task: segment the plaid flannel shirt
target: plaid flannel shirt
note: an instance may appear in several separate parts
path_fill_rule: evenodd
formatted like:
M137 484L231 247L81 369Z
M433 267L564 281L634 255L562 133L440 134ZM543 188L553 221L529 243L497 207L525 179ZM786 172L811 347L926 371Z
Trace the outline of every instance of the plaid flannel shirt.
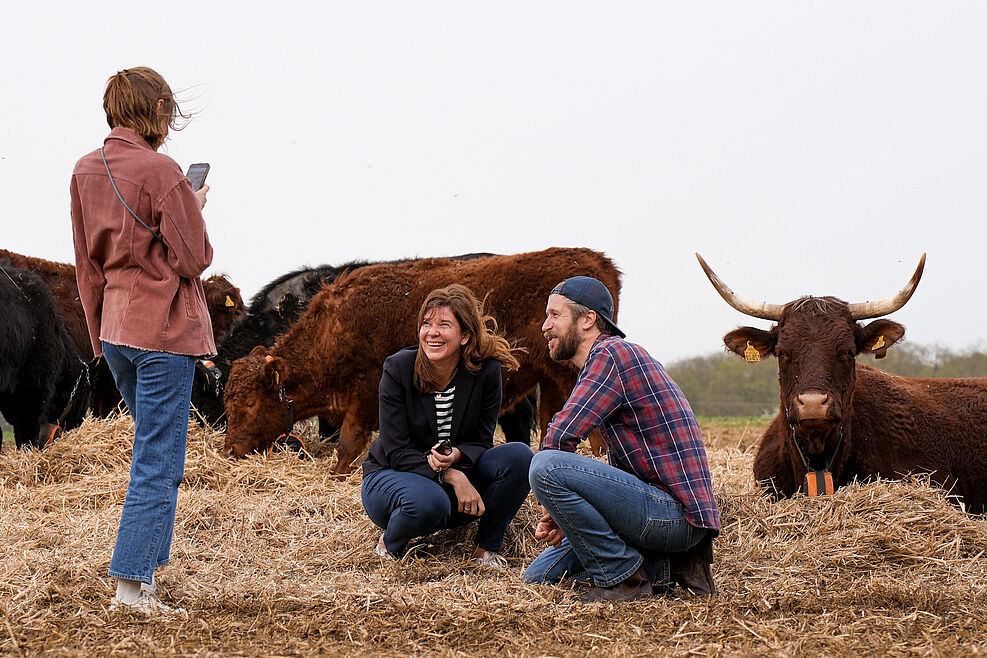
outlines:
M607 445L608 460L610 464L670 493L683 504L687 520L692 526L719 530L720 525L706 453L698 423L684 395L660 364L641 347L617 337L602 335L595 341L579 374L575 387L563 408L552 419L540 449L557 449L574 452L579 442L598 427Z

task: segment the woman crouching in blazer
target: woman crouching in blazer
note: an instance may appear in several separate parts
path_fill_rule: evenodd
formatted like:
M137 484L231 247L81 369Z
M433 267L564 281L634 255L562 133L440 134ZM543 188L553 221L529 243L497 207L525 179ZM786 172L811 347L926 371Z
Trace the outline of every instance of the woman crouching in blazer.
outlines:
M385 360L379 388L379 434L363 464L362 502L371 520L384 529L375 550L382 558L402 557L410 540L444 529L458 527L479 518L473 561L501 571L508 563L500 553L506 530L529 492L528 471L533 451L524 443L507 443L493 447L493 437L502 402L502 367L512 371L520 367L507 340L488 326L494 319L483 314L482 305L467 287L456 284L430 292L418 313L419 345L403 349Z

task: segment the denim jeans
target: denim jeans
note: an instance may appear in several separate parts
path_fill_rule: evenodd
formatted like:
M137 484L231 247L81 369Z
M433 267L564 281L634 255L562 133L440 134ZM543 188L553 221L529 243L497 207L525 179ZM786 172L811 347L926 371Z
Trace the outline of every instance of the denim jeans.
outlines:
M643 565L656 588L670 589L670 571L668 554L688 550L706 535L707 530L693 527L686 521L682 505L666 491L640 480L636 476L586 456L558 450L546 450L534 455L529 474L531 490L566 536L560 546L546 548L526 569L522 580L533 583L557 583L565 577L591 582L600 587L611 587L630 577Z
M375 524L384 529L384 543L390 553L401 556L411 540L444 529L458 527L478 518L457 511L455 494L451 485L444 485L415 473L384 468L364 476L361 493L363 503L369 517ZM528 470L532 455L531 448L522 443L506 443L485 451L471 470L463 471L482 498L485 510L479 521L475 543L486 551L501 552L505 531L528 495Z
M155 567L168 563L175 518L178 487L183 479L191 393L195 359L189 356L143 350L102 342L103 352L118 388L134 419L135 431L130 477L115 547L109 571L110 576L151 583Z

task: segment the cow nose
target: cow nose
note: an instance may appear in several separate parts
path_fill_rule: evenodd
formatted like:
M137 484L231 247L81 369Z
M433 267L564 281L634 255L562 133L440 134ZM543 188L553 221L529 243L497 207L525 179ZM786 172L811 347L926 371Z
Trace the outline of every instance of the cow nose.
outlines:
M796 396L796 408L798 412L798 419L802 421L806 420L825 419L827 418L831 403L831 398L829 394L820 392L806 392Z

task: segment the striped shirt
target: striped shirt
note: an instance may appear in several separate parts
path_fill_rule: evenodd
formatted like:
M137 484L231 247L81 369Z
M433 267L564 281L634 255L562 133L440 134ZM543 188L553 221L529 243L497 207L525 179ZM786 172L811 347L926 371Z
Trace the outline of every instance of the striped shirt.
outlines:
M455 385L453 385L443 391L439 391L434 394L437 423L439 441L450 438L451 434L453 404L455 393Z
M575 387L563 408L553 417L540 449L557 449L574 452L579 442L598 427L606 443L610 464L672 494L683 506L686 518L692 526L720 530L718 510L712 489L711 476L700 429L686 398L661 365L640 346L613 336L602 335L596 339L579 374Z

